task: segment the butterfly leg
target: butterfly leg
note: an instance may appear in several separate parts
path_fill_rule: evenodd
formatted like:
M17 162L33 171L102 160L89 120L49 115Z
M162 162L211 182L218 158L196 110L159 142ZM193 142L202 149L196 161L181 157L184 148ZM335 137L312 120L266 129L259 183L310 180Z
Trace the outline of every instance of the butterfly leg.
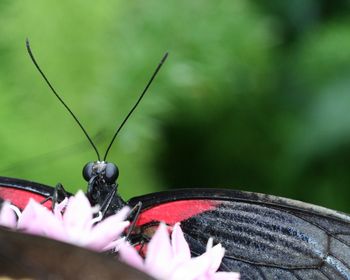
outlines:
M57 183L55 187L52 195L49 196L39 203L43 204L49 200L52 200L52 210L54 209L56 204L60 201L61 201L65 198L69 196L68 194L61 183Z
M126 236L126 240L129 240L130 236L132 232L135 228L136 223L139 217L142 207L142 202L138 202L131 210L127 218L132 220L132 222L128 229Z
M110 206L113 199L113 197L115 197L116 190L116 186L115 188L111 188L111 189L108 194L107 194L105 199L101 205L100 211L102 215L102 217L105 217L106 213Z

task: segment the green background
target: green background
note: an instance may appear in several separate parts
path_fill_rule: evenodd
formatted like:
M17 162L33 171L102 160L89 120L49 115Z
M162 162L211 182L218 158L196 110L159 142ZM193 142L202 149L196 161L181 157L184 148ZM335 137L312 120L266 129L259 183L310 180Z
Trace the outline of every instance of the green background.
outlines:
M147 1L50 1L44 0L22 1L4 1L0 1L0 175L23 178L51 185L61 182L71 191L87 187L81 176L82 165L97 158L81 131L50 92L30 61L25 49L25 38L29 36L34 53L46 74L97 143L102 155L116 128L133 105L165 51L170 51L170 56L141 105L122 131L111 151L108 160L116 163L120 169L120 193L124 198L173 187L231 187L289 197L349 212L350 177L350 5L348 1L277 0L261 1L246 0L200 1L193 0Z

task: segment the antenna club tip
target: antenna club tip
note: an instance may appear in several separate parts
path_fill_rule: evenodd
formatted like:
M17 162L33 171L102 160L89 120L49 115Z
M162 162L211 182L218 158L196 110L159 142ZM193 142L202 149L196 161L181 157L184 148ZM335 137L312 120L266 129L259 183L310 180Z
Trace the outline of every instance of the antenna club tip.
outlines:
M169 54L168 50L167 53L166 51L161 61L161 63L165 63L164 62L167 58Z
M26 47L29 48L30 48L30 44L28 36L25 41L26 43Z

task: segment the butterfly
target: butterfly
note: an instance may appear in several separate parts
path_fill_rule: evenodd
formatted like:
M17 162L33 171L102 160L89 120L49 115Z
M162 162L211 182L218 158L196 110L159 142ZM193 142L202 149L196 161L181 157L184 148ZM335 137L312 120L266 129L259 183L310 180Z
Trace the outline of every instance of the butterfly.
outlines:
M167 57L166 53L135 105L115 133L102 161L90 137L72 112L58 95L37 64L27 41L27 49L35 65L53 92L76 120L96 152L98 160L86 164L83 169L83 176L87 183L87 196L92 204L99 204L105 216L111 215L127 204L135 210L133 229L129 237L132 243L142 248L150 239L161 221L171 226L179 222L189 244L193 256L199 255L205 252L207 240L212 237L216 243L221 243L226 250L220 270L240 272L242 279L350 279L350 215L314 205L294 200L264 194L224 189L194 189L176 190L153 193L133 198L126 202L119 196L117 180L119 173L116 164L105 161L115 138L142 98ZM60 184L55 188L41 184L13 178L0 177L0 198L7 199L22 209L31 197L40 202L44 200L48 208L52 207L52 202L63 200ZM53 196L53 200L46 199Z

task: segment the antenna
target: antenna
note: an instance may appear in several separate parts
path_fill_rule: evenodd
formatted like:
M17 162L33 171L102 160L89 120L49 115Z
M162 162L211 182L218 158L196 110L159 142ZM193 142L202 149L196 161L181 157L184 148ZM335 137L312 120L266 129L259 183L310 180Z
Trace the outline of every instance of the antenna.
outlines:
M56 91L37 63L35 58L31 50L30 45L28 38L26 40L26 47L29 55L33 63L47 84L50 88L53 93L61 103L64 106L74 119L85 135L95 151L98 159L100 162L100 156L98 151L96 147L91 138L83 126L78 119L71 110L66 104Z
M166 52L158 65L150 79L140 96L135 104L125 118L117 129L109 145L106 150L103 160L105 161L112 145L118 134L125 124L136 108L139 104L150 86L158 73L160 69L164 63L168 56L168 52Z

